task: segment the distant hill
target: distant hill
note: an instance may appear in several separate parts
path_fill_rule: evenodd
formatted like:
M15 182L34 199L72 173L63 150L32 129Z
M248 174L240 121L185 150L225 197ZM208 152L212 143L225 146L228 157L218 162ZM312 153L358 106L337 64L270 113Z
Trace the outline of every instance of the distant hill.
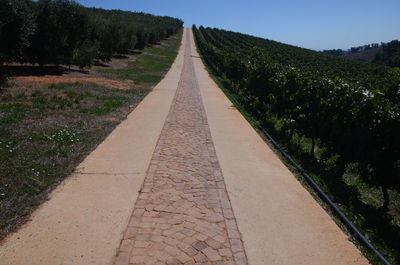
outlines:
M400 67L400 41L398 40L394 40L382 46L382 53L378 53L375 58L373 62L386 65L392 67Z
M343 57L349 59L361 61L371 62L385 65L391 67L400 67L400 40L393 40L385 44L384 41L380 44L375 43L357 47L353 47L347 50L338 49L324 50L323 52L333 55Z
M364 61L371 61L373 58L370 60L364 59L364 56L360 55L364 52L369 52L366 54L371 55L369 54L374 54L373 49L376 53L380 47L381 48L382 47L386 44L382 42L381 44L375 43L370 44L356 47L350 47L352 48L346 50L338 49L323 50L324 53L326 53L337 56L342 56L355 54L359 54L356 58L350 57L347 58L356 59L360 59ZM371 56L367 56L365 57L370 57Z
M375 58L377 54L379 54L383 53L383 48L381 47L377 48L375 48L358 52L356 53L350 53L342 55L342 56L346 58L351 59L357 60L370 62L374 61Z

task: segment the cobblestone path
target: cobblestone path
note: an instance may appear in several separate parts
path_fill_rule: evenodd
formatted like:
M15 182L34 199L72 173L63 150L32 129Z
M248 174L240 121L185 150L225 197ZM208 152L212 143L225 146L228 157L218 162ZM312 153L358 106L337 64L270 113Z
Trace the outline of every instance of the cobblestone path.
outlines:
M120 246L115 265L137 264L247 264L246 257L228 196L211 137L195 74L191 49L190 34L187 34L184 63L180 82L171 108L154 153L142 188L129 223Z

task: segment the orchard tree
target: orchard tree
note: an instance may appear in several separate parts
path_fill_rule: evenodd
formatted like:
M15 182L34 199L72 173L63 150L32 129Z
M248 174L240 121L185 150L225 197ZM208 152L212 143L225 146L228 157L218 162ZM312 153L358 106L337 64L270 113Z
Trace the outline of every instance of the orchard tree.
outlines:
M31 1L25 0L2 0L0 6L0 63L16 61L24 61L23 49L30 45L29 38L34 34L36 26L31 5Z
M147 45L149 41L149 33L146 31L142 29L138 31L136 37L137 35L137 42L135 48L136 49L143 50Z
M41 66L48 63L58 64L63 63L69 65L72 63L74 53L85 41L85 36L87 31L88 23L87 17L83 12L80 6L73 1L63 0L40 0L35 4L35 8L37 28L36 32L30 40L31 44L28 50L29 57L31 62L37 63Z

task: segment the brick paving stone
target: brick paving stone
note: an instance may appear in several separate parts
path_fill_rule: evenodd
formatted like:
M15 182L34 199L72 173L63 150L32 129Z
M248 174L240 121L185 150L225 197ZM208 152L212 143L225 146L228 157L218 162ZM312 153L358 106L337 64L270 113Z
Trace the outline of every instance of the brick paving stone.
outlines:
M188 248L183 251L190 256L192 256L192 257L196 255L198 252L197 250L191 247Z
M200 251L206 248L207 248L207 244L206 243L202 241L199 241L194 244L193 245L193 246L195 249Z
M247 264L247 260L226 189L221 170L216 155L195 74L191 53L191 44L188 33L186 44L184 63L179 84L173 102L152 157L144 182L120 247L115 261L117 265L148 264Z
M241 241L239 240L241 239L232 239L230 240L231 244L231 248L233 252L236 252L243 251L243 246Z
M208 261L207 257L203 254L202 253L198 253L194 258L197 263L203 262L207 262Z
M229 248L222 248L224 249L219 249L219 253L221 256L228 257L232 256L232 250Z
M204 249L203 248L202 253L209 259L207 260L213 261L217 261L222 260L222 258L217 251L210 247L208 247Z
M237 265L243 265L247 264L246 256L245 256L244 252L239 252L234 254L234 259Z

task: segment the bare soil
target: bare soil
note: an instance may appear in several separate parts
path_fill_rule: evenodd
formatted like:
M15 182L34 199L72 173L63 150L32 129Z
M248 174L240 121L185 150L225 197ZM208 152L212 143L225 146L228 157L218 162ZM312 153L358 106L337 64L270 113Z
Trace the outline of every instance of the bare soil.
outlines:
M134 88L134 82L130 80L115 80L99 77L90 77L92 76L84 77L74 77L68 74L64 75L58 76L47 75L43 76L18 76L14 79L17 85L25 86L34 83L48 84L71 83L76 83L76 82L88 84L94 84L100 86L117 89L122 89L122 90Z
M34 66L25 64L12 64L2 67L3 71L12 77L12 81L18 86L26 87L35 86L39 84L47 85L51 84L68 83L75 83L77 82L85 84L94 84L100 86L116 89L123 89L121 90L137 88L132 80L121 80L95 70L102 69L120 69L126 67L128 63L136 60L135 55L117 55L109 62L96 62L92 68L84 70L79 69L75 67L60 66L50 65L43 67Z

